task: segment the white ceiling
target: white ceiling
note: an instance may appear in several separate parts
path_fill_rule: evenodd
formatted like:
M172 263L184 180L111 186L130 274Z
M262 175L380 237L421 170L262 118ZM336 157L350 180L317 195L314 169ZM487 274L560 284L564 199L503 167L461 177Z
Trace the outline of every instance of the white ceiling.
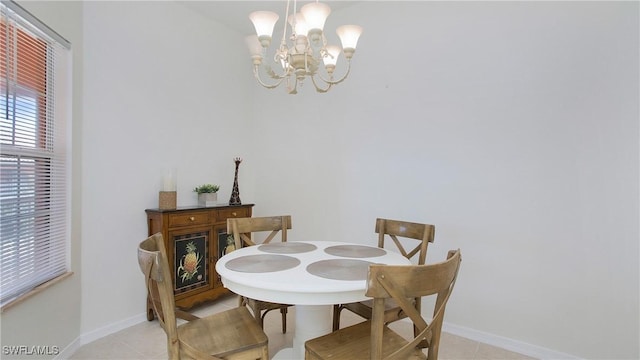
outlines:
M255 31L248 16L252 11L263 10L273 11L277 13L281 16L279 23L283 20L287 2L284 0L279 1L263 0L248 1L240 0L231 1L209 0L202 1L176 0L180 3L203 15L208 18L223 24L243 34L249 35ZM350 1L328 0L322 0L334 11L350 6L362 0ZM298 1L297 7L298 9L302 6L312 1ZM293 7L293 0L290 5Z

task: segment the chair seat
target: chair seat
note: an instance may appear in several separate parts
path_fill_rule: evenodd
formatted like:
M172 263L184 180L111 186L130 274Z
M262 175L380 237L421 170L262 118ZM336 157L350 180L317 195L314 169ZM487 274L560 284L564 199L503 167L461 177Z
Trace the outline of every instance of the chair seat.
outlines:
M190 346L208 354L226 358L238 352L245 351L251 348L255 348L257 354L256 358L260 357L261 349L256 344L267 345L268 339L246 307L238 307L229 310L185 323L177 328L179 336L182 342L186 342ZM197 339L197 341L191 339Z
M321 337L315 338L310 340L305 343L306 355L305 359L325 359L340 360L369 359L371 351L371 321L366 321L361 323L344 328ZM408 343L407 340L386 326L383 327L383 357L387 357L395 351ZM426 355L417 349L412 359L426 359Z

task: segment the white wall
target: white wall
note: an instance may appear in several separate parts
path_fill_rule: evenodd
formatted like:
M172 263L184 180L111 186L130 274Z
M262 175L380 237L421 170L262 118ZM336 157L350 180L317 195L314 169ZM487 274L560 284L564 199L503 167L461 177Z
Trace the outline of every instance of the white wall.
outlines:
M145 209L158 207L158 196L165 168L175 167L178 175L178 205L194 205L198 202L192 188L203 183L221 184L220 201L230 198L235 166L233 157L250 157L250 142L246 135L248 112L243 108L249 75L235 70L236 58L227 54L245 52L244 45L229 30L211 23L184 6L171 2L86 2L84 11L85 67L85 108L83 134L83 233L82 332L87 333L121 320L134 317L144 312L145 298L143 279L136 261L136 247L147 235ZM241 198L246 204L252 201L252 172L244 163L240 169Z
M436 241L429 254L430 262L444 258L447 249L462 248L463 260L461 274L445 318L448 323L585 358L600 359L638 359L639 320L638 141L638 3L477 2L364 2L333 16L334 24L340 23L340 16L364 27L350 79L326 95L314 94L310 86L293 98L280 90L258 90L253 126L257 152L256 203L262 205L258 214L291 213L293 217L292 239L339 239L372 244L375 217L388 217L436 224Z

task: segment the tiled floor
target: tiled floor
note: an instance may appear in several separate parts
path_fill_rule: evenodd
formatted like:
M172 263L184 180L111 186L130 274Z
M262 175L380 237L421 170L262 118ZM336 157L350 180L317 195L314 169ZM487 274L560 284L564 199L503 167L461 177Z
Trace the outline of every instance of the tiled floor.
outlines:
M156 321L141 323L92 342L78 349L71 359L78 360L89 360L110 359L114 360L127 359L167 359L165 334ZM450 334L445 333L441 339L439 358L445 360L461 359L514 360L535 360L526 356ZM265 331L269 338L269 353L274 354L280 349L291 346L294 329L293 313L296 307L292 307L287 317L287 334L281 334L280 313L272 312L267 315L265 322ZM203 316L232 307L237 306L237 300L233 295L217 302L193 311L197 316ZM341 321L341 326L346 326L361 321L358 317L344 310ZM400 323L392 325L397 332L406 327L410 333L411 325Z

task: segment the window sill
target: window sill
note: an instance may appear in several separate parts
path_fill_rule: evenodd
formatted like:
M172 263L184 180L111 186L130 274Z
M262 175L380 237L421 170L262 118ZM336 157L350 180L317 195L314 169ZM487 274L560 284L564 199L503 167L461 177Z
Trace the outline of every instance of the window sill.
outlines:
M71 272L67 272L42 284L38 286L26 293L19 296L3 305L0 309L0 313L3 313L10 308L32 297L50 287L62 281L67 278L71 277L75 273Z

